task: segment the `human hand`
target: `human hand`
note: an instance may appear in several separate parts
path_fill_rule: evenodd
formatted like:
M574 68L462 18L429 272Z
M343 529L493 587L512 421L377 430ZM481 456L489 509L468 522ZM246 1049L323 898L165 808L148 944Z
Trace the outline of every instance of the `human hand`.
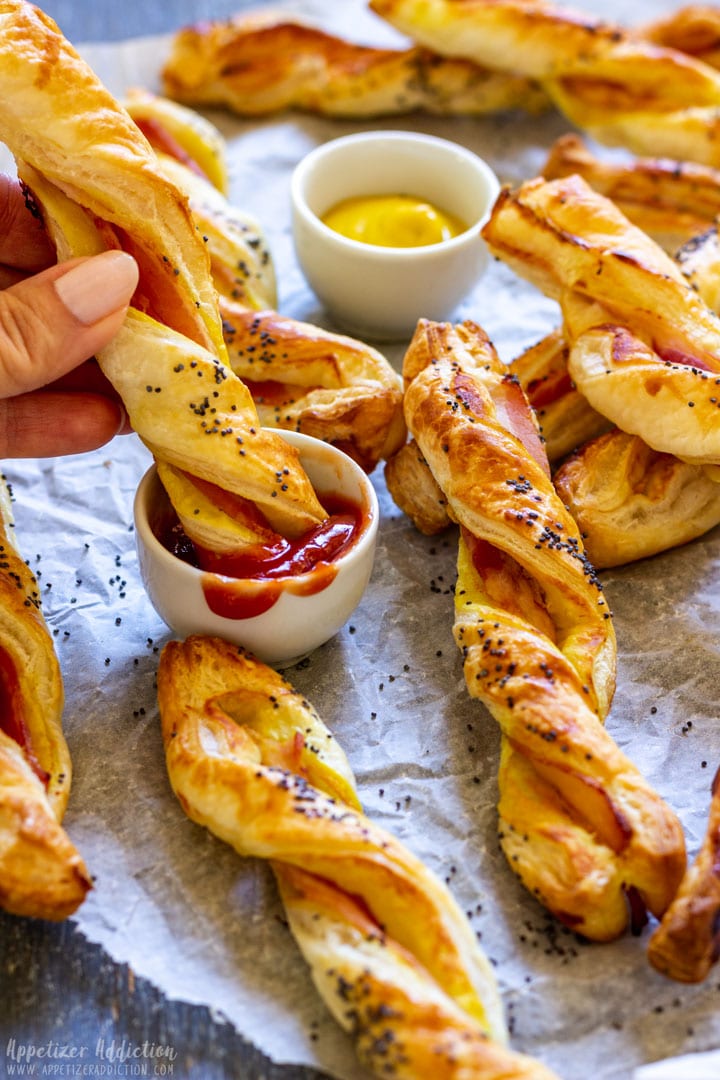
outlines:
M32 214L19 183L0 174L0 458L50 456L83 452L96 448L129 428L122 405L92 356L118 332L139 277L135 259L121 251L108 251L93 257L50 266L55 255L38 220Z

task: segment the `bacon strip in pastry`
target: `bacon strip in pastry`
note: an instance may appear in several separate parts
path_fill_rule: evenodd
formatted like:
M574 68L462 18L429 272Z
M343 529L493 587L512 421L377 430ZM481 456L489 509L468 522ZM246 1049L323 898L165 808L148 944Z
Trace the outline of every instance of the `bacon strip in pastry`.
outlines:
M500 841L511 866L529 890L563 922L590 939L610 940L641 918L645 907L659 918L670 903L685 866L684 840L678 819L620 750L602 724L615 690L615 641L611 616L574 521L555 493L532 413L520 387L500 361L482 329L468 322L455 326L421 321L404 360L406 421L447 501L449 514L460 526L454 633L462 653L467 689L485 705L503 732L499 779Z
M170 55L162 71L164 91L171 98L194 105L223 105L244 116L260 116L290 108L337 117L361 118L398 115L418 110L444 115L483 115L517 108L536 113L548 106L546 94L534 83L520 76L489 70L466 60L445 59L422 48L378 48L352 43L308 24L293 20L283 13L270 11L184 27L175 36Z
M676 896L650 940L648 948L648 959L656 969L674 980L686 983L697 983L705 979L720 956L720 769L715 775L706 830L697 857L687 871Z
M69 751L61 728L64 699L62 676L51 637L42 614L36 579L15 547L9 495L3 481L0 492L0 907L13 914L59 921L75 911L92 885L82 858L61 826L70 791L72 770Z
M158 696L168 772L174 790L188 816L231 845L241 855L270 859L292 931L310 967L315 984L337 1021L353 1036L361 1062L379 1076L456 1078L466 1075L486 1080L553 1080L548 1068L507 1048L500 1001L492 972L467 921L445 886L394 837L374 824L361 812L346 757L310 704L276 672L220 639L195 636L165 645L158 670Z
M587 13L542 0L370 0L370 8L417 43L448 57L464 58L496 70L522 75L539 82L555 105L570 121L602 143L625 146L637 153L720 166L720 75L715 69L681 52L642 41L630 30L591 17Z
M206 484L234 497L238 514L249 503L251 518L259 512L269 527L287 537L298 536L327 517L294 451L276 433L263 428L247 388L228 366L218 305L205 246L195 226L186 198L167 178L152 149L126 111L115 101L46 15L21 0L1 0L0 5L0 60L4 102L0 117L0 136L16 157L19 172L35 196L61 259L120 246L136 257L141 281L123 326L115 339L97 356L101 367L121 396L134 429L157 459Z

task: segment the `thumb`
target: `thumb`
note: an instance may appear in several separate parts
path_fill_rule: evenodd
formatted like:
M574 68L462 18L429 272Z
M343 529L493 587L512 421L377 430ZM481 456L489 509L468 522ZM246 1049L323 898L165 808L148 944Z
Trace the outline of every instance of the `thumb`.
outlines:
M52 382L77 366L109 342L119 329L138 280L138 269L134 259L123 251L109 250L99 255L60 264L0 292L0 399L27 392Z

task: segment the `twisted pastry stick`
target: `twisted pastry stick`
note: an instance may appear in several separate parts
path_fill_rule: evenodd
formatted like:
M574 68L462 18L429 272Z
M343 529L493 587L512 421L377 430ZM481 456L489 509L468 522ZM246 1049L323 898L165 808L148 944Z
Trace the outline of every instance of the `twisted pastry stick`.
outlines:
M555 494L529 406L482 331L469 322L456 326L420 322L405 359L405 408L408 425L445 496L451 516L460 526L454 634L462 653L468 691L484 703L503 732L499 780L500 837L503 850L525 886L562 921L587 937L610 941L647 908L659 918L669 905L686 864L680 822L620 750L601 724L612 699L615 670L615 641L611 617L592 566L588 563L576 525Z
M638 32L644 39L662 46L668 46L687 54L715 68L720 68L720 12L715 5L690 4L641 27Z
M250 391L262 426L297 430L339 446L368 472L402 445L405 437L401 378L379 351L364 343L281 315L273 309L277 299L271 257L259 225L251 216L234 208L208 180L197 174L169 142L168 134L186 148L196 129L196 114L185 107L137 90L129 96L128 108L155 148L168 175L188 196L193 216L207 244L213 279L216 285L230 365ZM209 153L196 153L189 159L202 166ZM213 146L220 136L203 140Z
M720 523L720 484L715 482L704 467L686 463L671 455L653 450L639 438L615 429L583 445L560 466L554 475L553 482L558 495L573 516L582 534L586 552L596 568L614 567L654 555L698 538Z
M630 163L607 162L592 154L585 142L577 134L566 134L555 142L540 173L547 181L578 174L596 191L613 201L631 223L638 226L667 252L674 255L682 245L711 228L720 213L720 171L691 162L657 158L636 158Z
M484 1080L553 1080L550 1072L538 1063L506 1048L502 1013L492 972L467 922L444 885L396 839L364 817L357 801L352 774L344 755L311 706L279 674L222 640L195 636L164 647L158 673L158 695L168 771L172 785L186 813L244 855L271 859L291 928L310 966L317 988L340 1025L353 1035L360 1060L379 1076L458 1078L472 1076Z
M492 69L515 73L540 82L554 104L571 122L605 144L626 146L635 152L720 166L720 73L682 52L644 42L623 28L591 18L587 14L542 0L370 0L370 8L417 42L445 56L469 59Z
M701 847L693 864L687 871L676 896L650 940L648 947L648 957L653 966L667 976L680 982L695 983L705 979L720 955L720 933L718 927L720 912L720 769L715 775L706 830Z
M97 358L122 398L132 425L157 459L182 472L191 486L195 478L214 487L215 516L222 517L228 494L236 497L232 508L252 521L259 511L272 530L295 537L327 517L293 450L274 432L263 430L249 392L227 364L217 300L204 243L193 222L186 199L166 177L152 149L124 109L119 106L47 17L23 0L1 0L0 5L0 51L4 104L0 117L0 136L16 157L20 173L37 198L61 258L91 254L109 247L122 247L137 257L141 280L125 323L114 340ZM216 523L212 514L204 522L207 546L213 546Z
M544 292L560 301L570 346L569 369L573 382L594 408L626 432L639 435L650 447L702 466L720 461L720 426L717 422L720 369L720 322L686 281L677 265L640 230L630 224L613 203L593 191L579 176L553 181L538 179L523 184L516 192L503 191L483 234L492 251Z
M61 727L64 698L62 677L50 633L43 618L36 580L11 540L13 525L9 494L3 481L0 487L0 695L2 702L0 725L0 906L13 914L60 921L76 910L92 884L82 859L61 826L70 791L72 770L70 755Z
M500 74L464 60L447 60L424 49L375 48L352 43L314 27L287 18L281 13L267 12L185 27L177 33L162 74L165 93L170 97L190 104L225 105L240 115L257 116L292 108L333 116L357 118L396 115L418 110L444 115L482 115L519 108L535 113L547 107L547 97L535 83L514 74Z

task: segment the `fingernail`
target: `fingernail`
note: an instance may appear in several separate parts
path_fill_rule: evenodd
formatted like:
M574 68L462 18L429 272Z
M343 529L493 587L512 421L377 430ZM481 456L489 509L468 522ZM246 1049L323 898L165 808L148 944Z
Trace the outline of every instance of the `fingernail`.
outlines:
M126 305L132 296L138 282L138 269L135 260L124 251L111 250L87 259L73 267L54 282L55 290L63 304L80 323L91 326Z

